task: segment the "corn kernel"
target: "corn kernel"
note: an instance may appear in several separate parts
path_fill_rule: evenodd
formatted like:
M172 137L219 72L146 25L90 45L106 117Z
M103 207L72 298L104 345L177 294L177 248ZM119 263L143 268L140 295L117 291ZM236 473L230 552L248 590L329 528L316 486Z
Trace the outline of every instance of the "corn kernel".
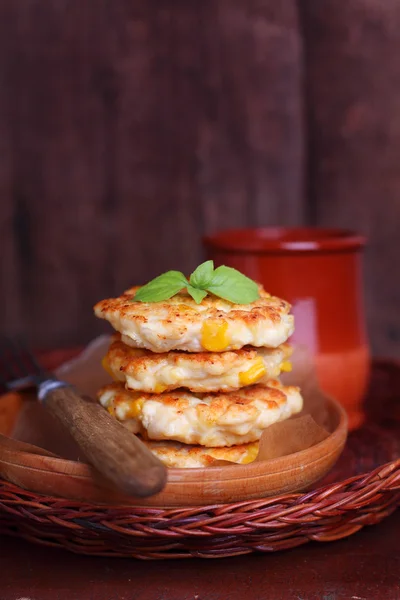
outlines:
M126 418L137 418L141 412L143 407L144 401L143 397L138 399L131 402L129 408L126 413Z
M266 374L266 369L262 358L258 356L258 358L254 365L246 371L239 373L239 380L240 384L244 386L253 384L261 378Z
M280 370L283 372L291 372L292 370L292 363L289 361L283 361L280 366Z
M108 413L112 416L114 417L115 415L115 409L113 405L112 404L107 407L107 409Z
M203 324L201 342L203 347L207 350L213 352L220 352L225 350L229 345L230 340L227 333L228 323L225 321L206 320Z
M101 362L103 369L109 374L111 378L116 379L111 369L108 361L107 356L104 356Z
M154 393L157 394L163 393L167 388L167 386L160 384L156 384L154 389Z
M259 450L259 444L260 443L257 442L250 444L249 443L245 457L242 459L241 464L248 464L254 461L257 457Z

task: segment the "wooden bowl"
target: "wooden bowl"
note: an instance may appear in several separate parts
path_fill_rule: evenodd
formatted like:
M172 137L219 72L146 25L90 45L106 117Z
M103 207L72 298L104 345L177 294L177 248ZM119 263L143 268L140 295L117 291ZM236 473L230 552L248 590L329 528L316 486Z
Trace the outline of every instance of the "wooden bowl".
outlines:
M347 434L347 416L339 403L331 399L326 399L325 426L330 433L324 440L304 450L278 458L248 464L194 469L169 469L167 485L161 493L146 499L127 497L111 489L90 466L82 462L61 458L35 444L30 444L14 439L11 434L22 411L30 411L38 421L40 429L46 421L44 428L56 441L66 434L58 429L58 425L34 399L26 399L16 394L9 394L0 398L0 477L18 486L43 495L61 497L68 499L89 501L94 503L145 506L179 507L218 503L230 503L262 498L307 489L330 470L343 450Z

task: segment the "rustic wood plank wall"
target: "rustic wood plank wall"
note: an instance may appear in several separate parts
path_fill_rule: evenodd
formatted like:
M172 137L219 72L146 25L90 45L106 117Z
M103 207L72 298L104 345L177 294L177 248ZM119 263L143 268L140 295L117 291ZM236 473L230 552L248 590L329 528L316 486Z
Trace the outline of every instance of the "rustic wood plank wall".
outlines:
M201 260L200 238L204 232L230 226L272 222L295 223L302 220L302 161L303 149L301 67L301 43L294 1L281 2L229 0L171 1L125 0L56 0L50 3L39 0L1 0L0 36L2 68L0 137L6 159L1 163L3 195L1 212L2 244L1 284L6 305L2 315L2 330L28 330L35 343L60 344L86 340L96 332L99 324L91 317L91 306L97 299L173 266L188 270Z
M308 196L312 205L313 221L318 224L355 228L366 234L369 240L365 263L365 288L369 334L374 352L381 355L400 355L400 279L398 275L400 240L400 0L349 0L340 3L336 0L306 0L299 2L305 50L309 157Z
M91 305L98 299L172 267L189 270L202 259L201 234L230 226L317 223L343 225L365 231L371 239L366 268L369 326L376 353L400 352L400 323L397 312L400 289L395 273L400 205L398 186L400 64L399 49L400 0L347 0L338 12L336 0L81 0L0 0L0 283L2 292L0 330L7 333L26 332L35 344L48 345L76 343L88 340L102 328L91 315Z

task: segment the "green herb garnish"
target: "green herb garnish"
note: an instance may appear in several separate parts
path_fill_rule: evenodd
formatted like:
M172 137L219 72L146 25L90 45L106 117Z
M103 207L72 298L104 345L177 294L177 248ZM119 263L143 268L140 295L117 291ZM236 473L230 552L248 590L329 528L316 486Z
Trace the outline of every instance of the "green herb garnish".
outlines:
M157 277L139 289L132 300L144 302L157 302L169 299L185 288L198 305L205 297L209 293L236 304L248 304L260 297L257 284L252 280L233 268L225 266L214 268L213 260L209 260L199 265L190 276L189 280L180 271L169 271Z

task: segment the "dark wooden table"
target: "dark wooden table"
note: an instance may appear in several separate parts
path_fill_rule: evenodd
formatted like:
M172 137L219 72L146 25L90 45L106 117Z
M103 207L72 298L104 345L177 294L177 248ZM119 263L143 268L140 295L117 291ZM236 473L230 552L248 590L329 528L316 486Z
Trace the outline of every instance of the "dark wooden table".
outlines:
M228 559L144 562L135 560L98 558L75 555L59 550L37 546L14 538L0 538L0 600L125 600L381 600L400 600L400 510L380 524L366 529L345 540L322 544L312 543L297 549L268 555L252 555Z

